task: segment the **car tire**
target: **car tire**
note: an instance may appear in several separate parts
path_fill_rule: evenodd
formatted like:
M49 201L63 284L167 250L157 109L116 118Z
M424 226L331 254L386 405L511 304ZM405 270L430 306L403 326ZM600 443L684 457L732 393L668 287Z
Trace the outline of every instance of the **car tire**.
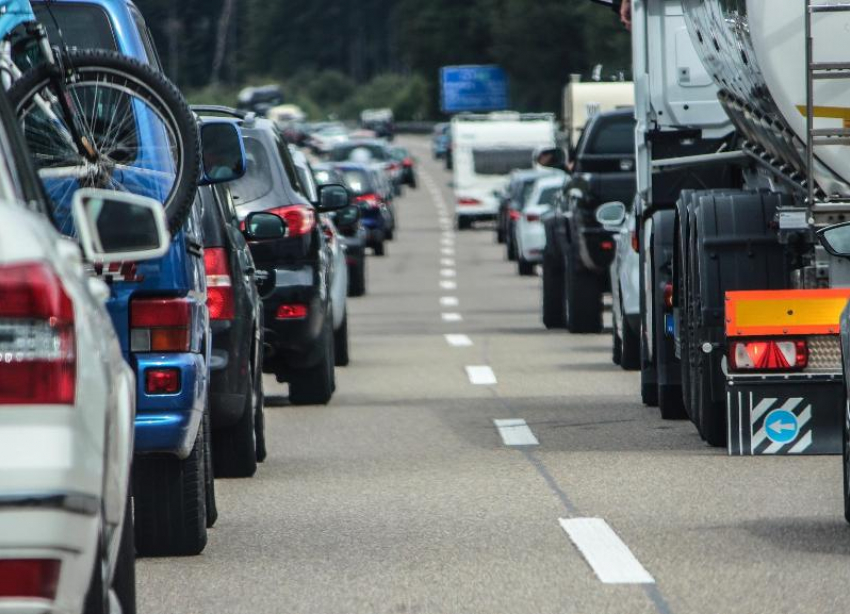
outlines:
M375 256L382 257L386 255L386 250L385 245L383 240L379 242L374 244L373 249Z
M457 217L457 226L458 230L467 230L471 229L472 225L472 220L464 216L465 217Z
M107 593L104 588L104 578L106 562L102 536L97 541L97 554L93 566L90 580L85 597L83 614L109 614L109 598Z
M548 329L566 329L566 300L563 268L557 265L554 258L544 254L544 258L542 266L542 290L543 324Z
M580 334L593 334L602 332L602 284L599 276L582 268L574 254L569 254L567 258L565 295L566 299L566 327L571 333Z
M520 255L517 260L517 264L518 272L520 276L533 276L535 273L535 263L526 260Z
M213 445L214 477L219 478L246 478L251 477L256 473L257 465L256 418L257 401L255 391L255 379L252 372L252 378L247 388L242 414L236 424L226 428L215 429L212 433Z
M122 614L136 614L137 609L136 598L136 583L135 564L136 556L134 534L132 506L132 499L129 492L126 503L118 556L113 577L112 588L121 606Z
M334 368L334 338L330 313L328 313L320 342L321 346L321 355L317 364L309 368L293 369L293 374L289 384L290 402L294 405L325 405L329 403L333 395L335 385Z
M496 232L496 240L497 244L504 244L506 241L505 232L501 225L498 224Z
M616 326L612 326L612 363L615 365L621 365L622 357L622 342L620 337L617 333Z
M134 460L133 481L135 535L136 551L139 556L190 556L200 554L207 544L206 481L206 468L204 427L200 425L193 448L188 457L182 460L174 456L139 456Z
M348 315L346 309L341 326L334 334L335 365L341 367L348 366L350 361L349 352L348 327Z
M517 261L518 259L517 249L515 240L509 232L506 240L507 260L511 262Z
M267 457L267 450L265 432L264 387L261 369L256 369L255 398L257 409L255 413L255 427L256 449L257 462L261 463L265 461ZM262 360L262 354L260 359Z
M384 235L384 239L388 241L390 241L394 240L394 228L387 230Z
M640 369L640 337L639 333L633 330L628 321L624 319L621 325L622 332L621 345L621 359L619 364L623 370L630 371L635 371Z
M365 258L360 258L356 265L355 265L349 269L349 279L348 296L353 297L359 297L366 294L366 269Z
M205 450L204 454L205 464L205 477L206 523L207 528L212 528L215 524L218 518L218 513L215 492L215 477L213 463L213 444L211 422L208 406L203 417L204 438Z

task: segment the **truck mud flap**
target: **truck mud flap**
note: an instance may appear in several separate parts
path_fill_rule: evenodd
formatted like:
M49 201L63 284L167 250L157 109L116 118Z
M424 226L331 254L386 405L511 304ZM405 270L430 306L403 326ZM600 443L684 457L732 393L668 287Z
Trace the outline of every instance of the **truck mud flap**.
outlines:
M845 393L841 376L825 376L797 381L769 379L762 381L736 379L727 381L728 453L732 456L773 455L822 455L842 453L843 413L845 406Z

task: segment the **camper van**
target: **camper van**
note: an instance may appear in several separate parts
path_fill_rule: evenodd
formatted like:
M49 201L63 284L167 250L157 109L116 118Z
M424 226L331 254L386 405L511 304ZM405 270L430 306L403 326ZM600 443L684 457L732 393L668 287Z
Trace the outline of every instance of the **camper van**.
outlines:
M576 146L583 130L588 121L598 113L612 111L622 108L634 106L634 84L630 82L581 82L581 75L572 75L570 82L565 86L563 99L564 103L563 113L564 123L564 131L569 137L569 143L571 148Z
M512 170L532 168L535 151L541 148L550 148L556 146L556 125L554 114L523 114L512 112L496 112L482 115L466 114L455 116L452 121L451 128L453 147L453 176L456 199L456 215L457 227L462 230L470 228L474 221L496 219L499 201L495 193L503 189Z

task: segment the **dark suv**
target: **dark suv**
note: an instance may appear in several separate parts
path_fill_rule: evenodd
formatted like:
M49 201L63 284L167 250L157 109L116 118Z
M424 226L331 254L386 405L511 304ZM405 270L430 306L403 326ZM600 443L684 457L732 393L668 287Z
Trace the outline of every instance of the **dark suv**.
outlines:
M323 209L309 199L306 188L302 186L287 144L273 122L244 115L234 110L200 106L199 111L224 113L236 117L241 128L248 163L246 175L229 186L238 218L245 224L249 245L257 270L260 295L263 301L265 346L264 372L274 373L278 381L289 383L290 401L297 405L329 403L335 389L334 344L330 283L333 278L333 258L317 218L320 212L333 210L329 204ZM334 208L341 209L348 205L348 193L343 186L327 185L319 188L319 200L328 203L327 195L335 194L345 201L336 202ZM283 230L279 236L269 231L268 216L263 217L263 223L251 224L251 215L260 212L271 214L283 222ZM254 232L255 226L264 230Z
M571 178L556 201L552 214L544 219L546 239L543 261L543 300L544 322L548 328L564 327L575 333L593 333L602 331L602 295L610 283L608 269L615 253L612 235L597 222L595 214L598 207L610 201L631 202L636 191L635 174L635 121L632 108L597 114L586 126L574 152Z
M197 196L203 207L204 262L206 266L207 298L212 336L210 371L209 405L212 426L214 470L216 477L248 477L254 474L258 462L266 456L263 417L263 319L262 304L254 279L255 265L247 243L240 229L240 225L229 189L225 186L200 188Z

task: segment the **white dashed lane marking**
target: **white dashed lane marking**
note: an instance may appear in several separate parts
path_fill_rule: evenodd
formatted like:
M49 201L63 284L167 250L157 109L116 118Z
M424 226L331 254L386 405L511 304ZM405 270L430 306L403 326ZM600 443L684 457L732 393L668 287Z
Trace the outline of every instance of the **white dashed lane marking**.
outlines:
M443 322L459 322L463 320L461 313L448 312L440 314Z
M441 272L441 276L444 277L451 278L456 277L456 271L453 269L442 269Z
M654 584L654 579L605 520L598 518L563 518L558 521L566 533L584 557L601 582L608 584Z
M442 258L440 261L441 265L445 267L455 267L456 263L454 259L448 258Z
M488 366L467 366L465 369L471 384L476 385L493 385L497 384L497 379L492 369Z
M446 334L445 338L448 344L453 347L471 347L473 344L472 340L466 335L460 334Z
M447 280L440 280L440 288L446 290L457 290L457 284L455 281Z
M498 419L493 421L503 441L504 445L509 446L538 446L539 442L534 434L523 419Z
M445 296L440 298L440 305L444 307L455 307L459 305L459 301L457 297Z

